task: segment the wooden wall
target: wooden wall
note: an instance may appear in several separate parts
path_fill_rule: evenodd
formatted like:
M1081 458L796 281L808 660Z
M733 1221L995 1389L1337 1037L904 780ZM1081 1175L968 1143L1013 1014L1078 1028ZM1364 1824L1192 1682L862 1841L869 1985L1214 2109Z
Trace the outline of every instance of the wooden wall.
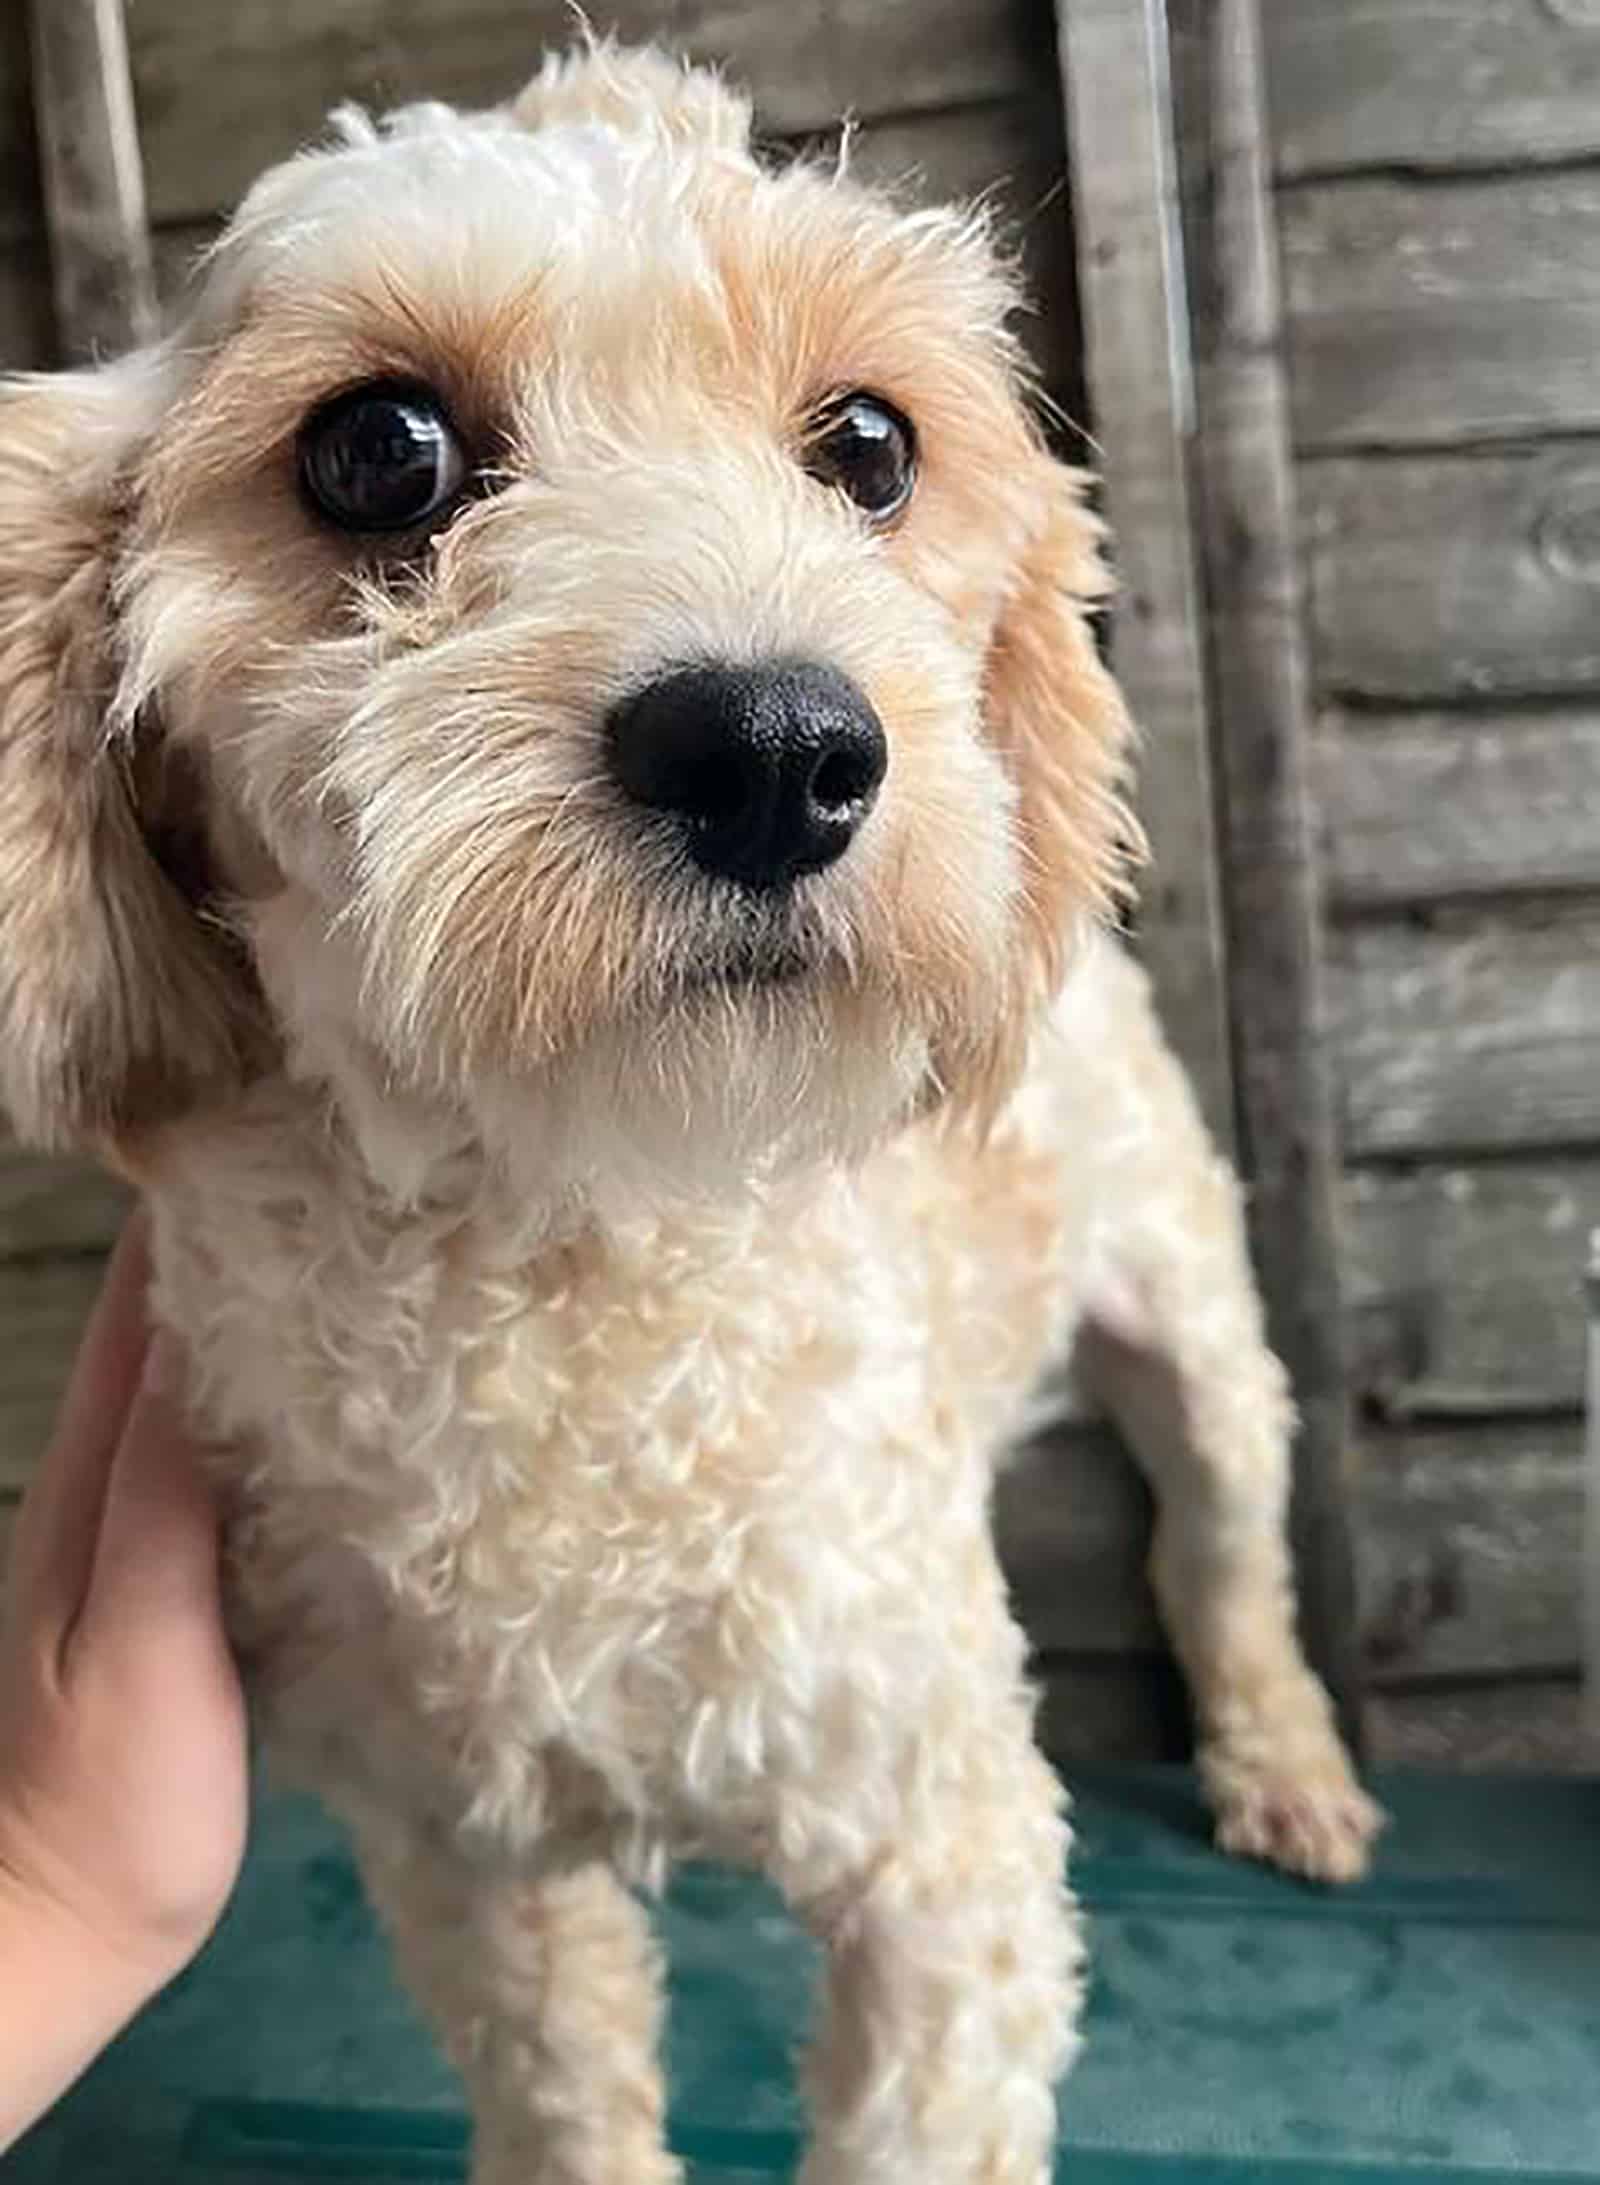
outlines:
M1600 12L1586 0L1517 0L1442 8L1430 0L1272 0L1264 7L1296 457L1316 695L1320 823L1330 898L1326 942L1345 1153L1346 1283L1364 1450L1354 1490L1379 1750L1569 1757L1579 1642L1581 1275L1587 1230L1600 1220L1600 344Z

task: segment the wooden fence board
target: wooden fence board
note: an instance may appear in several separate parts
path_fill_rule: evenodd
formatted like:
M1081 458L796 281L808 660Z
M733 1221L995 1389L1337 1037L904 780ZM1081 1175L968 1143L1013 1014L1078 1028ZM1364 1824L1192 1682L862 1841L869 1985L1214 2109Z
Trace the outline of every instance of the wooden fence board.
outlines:
M1582 1402L1585 1322L1580 1283L1588 1232L1600 1224L1600 1159L1524 1160L1475 1165L1425 1164L1409 1171L1360 1171L1346 1177L1343 1204L1344 1264L1352 1379L1362 1407L1394 1419L1468 1420L1488 1414L1575 1413Z
M1278 204L1289 319L1295 437L1305 450L1360 444L1458 444L1600 427L1600 378L1594 363L1600 328L1600 178L1588 171L1440 183L1388 178L1281 191Z
M0 371L41 369L55 361L57 350L51 295L50 266L41 230L28 239L0 240Z
M1442 169L1588 157L1600 150L1600 14L1592 0L1273 0L1265 12L1276 157L1282 175L1390 166Z
M63 354L72 362L91 361L151 338L156 330L156 304L140 148L134 112L122 0L32 0L33 94L59 342Z
M162 222L201 217L233 202L262 168L317 133L330 107L352 97L384 106L421 96L485 105L511 96L535 66L542 49L572 44L574 19L561 0L509 8L503 0L239 0L200 9L185 0L144 0L130 15L130 41L154 218ZM838 1L831 7L775 6L764 0L615 0L592 13L597 28L615 27L628 39L658 35L698 57L721 60L756 93L764 126L785 134L823 128L849 108L866 117L1002 98L1049 81L1049 14L1010 0L974 6L963 0Z
M1076 223L1094 417L1120 591L1112 615L1112 660L1144 737L1139 766L1139 810L1150 840L1151 865L1140 893L1139 942L1167 1026L1218 1141L1231 1147L1235 1124L1204 620L1190 479L1194 400L1188 347L1174 334L1183 314L1177 171L1159 55L1142 14L1115 0L1074 0L1062 13L1061 71L1070 105Z
M18 4L0 9L0 253L8 245L40 234L42 227L38 146L33 113L29 14L26 6Z
M1070 1777L1075 1767L1135 1766L1183 1759L1188 1750L1188 1718L1183 1690L1175 1668L1164 1659L1110 1658L1086 1661L1068 1657L1046 1657L1034 1664L1032 1675L1039 1694L1036 1734L1043 1751Z
M129 1203L128 1191L108 1174L85 1161L41 1157L17 1146L0 1128L0 1262L22 1255L74 1254L107 1250L116 1237Z
M1442 1677L1571 1672L1581 1659L1583 1465L1581 1428L1576 1424L1498 1428L1471 1436L1385 1436L1367 1443L1355 1491L1355 1525L1361 1576L1363 1648L1369 1677L1375 1685Z
M1285 369L1282 300L1271 196L1260 0L1188 0L1175 13L1172 84L1189 283L1180 334L1193 353L1201 569L1209 614L1212 712L1222 793L1228 996L1242 1165L1248 1181L1250 1229L1272 1343L1294 1378L1299 1406L1291 1525L1301 1578L1301 1621L1311 1659L1328 1681L1351 1734L1359 1739L1359 1683L1353 1648L1353 1574L1342 1471L1350 1426L1340 1333L1335 1194L1337 1154L1320 945L1321 895L1311 815L1312 704Z
M1600 1749L1587 1723L1582 1689L1576 1676L1559 1679L1530 1679L1456 1687L1429 1685L1415 1691L1375 1693L1369 1705L1371 1760L1375 1768L1529 1774L1592 1774L1600 1762Z
M1340 906L1363 909L1505 894L1600 890L1600 710L1539 709L1325 714L1318 738L1318 813L1330 894Z
M1600 1143L1600 910L1587 905L1537 919L1485 918L1424 931L1409 923L1384 921L1345 927L1330 939L1332 1020L1347 1152L1355 1156L1386 1156Z
M1494 453L1322 459L1301 465L1300 489L1319 682L1325 691L1368 698L1416 701L1586 693L1600 682L1600 455L1591 444L1575 442Z
M1140 1476L1110 1428L1080 1425L1055 1429L1031 1441L1001 1472L996 1501L996 1536L1017 1611L1036 1649L1042 1652L1106 1653L1158 1651L1162 1642L1144 1572L1149 1543L1150 1499Z
M984 196L993 204L1004 232L1016 238L1033 307L1018 326L1049 393L1075 417L1081 418L1083 373L1073 252L1073 230L1058 97L1049 84L1032 96L955 112L932 113L862 124L853 137L852 165L865 179L908 187L908 195L924 203L967 202Z

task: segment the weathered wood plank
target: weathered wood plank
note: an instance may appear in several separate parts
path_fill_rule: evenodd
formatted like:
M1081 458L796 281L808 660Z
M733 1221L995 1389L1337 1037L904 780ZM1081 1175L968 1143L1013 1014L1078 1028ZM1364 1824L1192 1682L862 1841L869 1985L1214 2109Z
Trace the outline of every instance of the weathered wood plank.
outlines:
M1386 921L1345 927L1331 938L1333 1029L1347 1151L1362 1157L1571 1145L1600 1141L1600 911L1586 905L1535 917L1441 921L1433 931Z
M199 10L188 0L143 0L129 17L133 67L153 215L158 222L200 218L232 203L262 168L317 133L330 107L352 97L384 106L421 96L485 105L507 98L531 72L544 48L571 45L575 21L562 0L510 8L501 0L234 0ZM823 128L848 109L869 117L1005 98L1048 82L1049 13L1019 0L928 0L914 7L871 0L838 0L829 8L772 6L769 0L615 0L592 13L597 28L615 28L628 39L658 35L699 58L721 60L754 90L765 128L788 134Z
M1287 190L1278 201L1289 323L1295 437L1302 449L1324 449L1356 444L1459 444L1481 439L1593 430L1600 422L1600 379L1594 364L1600 317L1600 179L1588 171L1443 183L1385 179Z
M1251 1232L1273 1346L1290 1371L1299 1405L1293 1522L1306 1646L1358 1737L1360 1669L1352 1646L1354 1582L1342 1473L1350 1426L1339 1330L1334 1121L1319 940L1321 905L1310 809L1311 705L1283 356L1282 303L1272 218L1259 0L1185 0L1173 77L1190 283L1203 573L1211 620L1211 676L1227 848L1224 872L1230 1021Z
M86 1317L99 1288L103 1264L93 1257L0 1265L0 1493L20 1487L46 1443Z
M1444 169L1592 156L1600 147L1600 21L1589 0L1325 0L1275 0L1265 13L1276 157L1281 175L1389 166Z
M64 353L75 360L119 351L154 334L156 308L140 149L133 108L122 0L31 0L33 91L58 328Z
M1083 414L1083 373L1073 254L1073 235L1059 99L1049 81L1031 96L950 113L934 113L864 124L853 134L851 165L863 178L906 188L918 203L969 202L983 195L993 204L1003 230L1016 238L1033 309L1018 328L1051 395L1075 419Z
M1017 1612L1036 1650L1087 1655L1160 1650L1161 1638L1144 1572L1149 1540L1150 1500L1141 1478L1109 1426L1060 1427L1031 1441L1001 1473L996 1499L996 1537Z
M1369 1705L1371 1761L1376 1768L1527 1774L1591 1774L1600 1763L1600 1745L1586 1724L1582 1690L1575 1677L1375 1694Z
M1034 1664L1033 1675L1039 1695L1037 1738L1043 1750L1066 1775L1069 1787L1074 1767L1132 1766L1183 1759L1188 1748L1188 1720L1178 1672L1164 1659L1081 1660L1050 1656Z
M1600 891L1600 711L1537 708L1509 711L1326 713L1318 737L1318 812L1330 893L1341 906L1371 909L1450 898L1537 892Z
M26 6L0 7L0 364L35 361L31 354L17 355L9 323L9 298L5 269L7 251L19 244L31 250L42 250L43 214L40 192L40 161L33 111L29 13Z
M1070 108L1076 226L1094 420L1121 590L1113 618L1111 657L1145 739L1140 758L1139 801L1153 856L1140 903L1139 946L1152 974L1164 1022L1191 1075L1210 1127L1223 1145L1233 1143L1234 1115L1204 629L1189 478L1193 396L1188 349L1169 333L1181 323L1183 308L1176 165L1164 71L1144 14L1115 0L1071 0L1061 7L1061 68Z
M0 1262L20 1255L75 1254L108 1249L121 1226L130 1201L127 1190L106 1172L84 1161L41 1157L19 1147L0 1130Z
M1377 699L1445 700L1467 696L1558 696L1600 685L1600 460L1591 444L1576 442L1498 453L1322 459L1301 465L1301 493L1319 682L1328 691Z
M1473 1434L1381 1436L1366 1442L1355 1491L1354 1517L1361 1584L1363 1652L1370 1681L1377 1686L1434 1677L1573 1673L1581 1662L1583 1471L1580 1426L1575 1424L1479 1430Z
M56 360L56 345L48 254L40 228L30 239L0 241L0 371L40 369Z
M1578 1410L1583 1396L1584 1311L1580 1283L1588 1232L1600 1224L1600 1159L1462 1165L1428 1164L1409 1171L1360 1171L1346 1176L1344 1196L1344 1271L1353 1385L1364 1409L1392 1420L1456 1420Z

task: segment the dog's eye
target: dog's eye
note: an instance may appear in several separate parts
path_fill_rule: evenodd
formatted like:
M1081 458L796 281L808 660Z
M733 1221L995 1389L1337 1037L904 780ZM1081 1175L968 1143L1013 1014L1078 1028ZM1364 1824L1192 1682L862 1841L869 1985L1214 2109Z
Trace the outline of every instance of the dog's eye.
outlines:
M884 522L900 512L910 497L916 478L916 439L911 422L886 400L864 391L852 391L831 399L814 415L803 456L807 470L818 479L842 491L875 522Z
M467 474L467 462L447 414L439 398L423 387L383 382L350 389L314 410L301 429L299 448L300 475L306 495L321 513L341 528L360 533L403 530L436 514L459 494Z

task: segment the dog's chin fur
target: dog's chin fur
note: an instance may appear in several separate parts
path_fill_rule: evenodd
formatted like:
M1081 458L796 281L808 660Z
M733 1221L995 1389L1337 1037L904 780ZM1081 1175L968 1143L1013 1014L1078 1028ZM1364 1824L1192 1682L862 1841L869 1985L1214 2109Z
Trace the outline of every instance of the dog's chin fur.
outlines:
M479 1090L473 1104L485 1145L530 1198L554 1184L610 1220L727 1200L757 1181L815 1163L854 1165L932 1097L928 1038L836 977L816 975L778 988L704 989L657 1022L617 1027L526 1083L510 1079Z
M283 888L249 916L252 948L292 1079L331 1089L365 1170L396 1206L438 1195L440 1174L479 1174L517 1215L513 1249L524 1249L554 1221L628 1222L697 1205L731 1204L752 1188L812 1163L848 1168L913 1119L934 1114L981 1129L1008 1087L1021 1054L1003 1015L1000 960L990 993L954 1017L948 996L918 995L827 943L825 918L727 916L722 940L637 977L611 1015L597 1015L562 1048L508 1043L486 1056L440 1021L419 1053L407 1050L366 994L367 964L352 932L330 928L320 904L303 892Z

